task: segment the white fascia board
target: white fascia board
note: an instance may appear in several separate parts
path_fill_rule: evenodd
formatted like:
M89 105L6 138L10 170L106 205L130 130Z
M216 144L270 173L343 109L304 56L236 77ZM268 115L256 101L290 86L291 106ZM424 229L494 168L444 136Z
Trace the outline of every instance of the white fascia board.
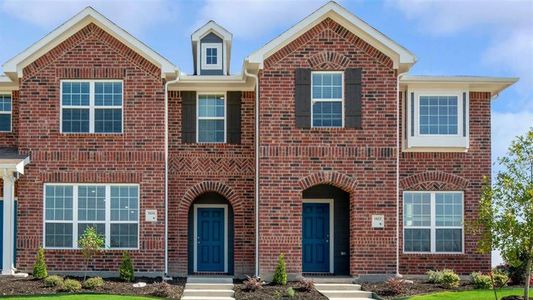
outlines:
M6 76L0 75L0 93L5 92L10 92L18 89L18 84L17 80L14 81L10 78Z
M181 75L180 80L169 85L169 90L174 91L193 90L207 92L216 92L236 90L245 91L251 91L255 90L255 85L253 79L242 74L240 75L221 76L213 75L198 76L190 75Z
M394 62L394 67L398 68L402 65L407 65L406 69L417 61L415 55L380 32L335 2L331 1L320 8L279 36L268 43L264 46L247 57L247 61L251 63L258 63L262 65L263 61L271 55L279 50L324 20L329 17L377 49L389 56Z
M206 35L211 32L213 32L224 40L229 41L233 40L232 39L232 34L224 28L211 19L210 21L195 31L191 36L192 41L198 41Z
M94 23L98 26L154 64L161 68L162 76L176 74L177 68L171 62L134 37L126 31L102 15L91 7L87 7L79 13L58 27L50 33L34 44L8 61L3 66L4 72L8 74L16 74L19 78L22 77L22 72L23 68L71 36L90 23Z
M405 90L407 87L412 88L445 88L454 89L460 87L464 87L471 91L490 92L494 95L498 94L518 81L520 78L510 77L498 77L476 76L431 76L409 75L404 75L400 80L401 89Z

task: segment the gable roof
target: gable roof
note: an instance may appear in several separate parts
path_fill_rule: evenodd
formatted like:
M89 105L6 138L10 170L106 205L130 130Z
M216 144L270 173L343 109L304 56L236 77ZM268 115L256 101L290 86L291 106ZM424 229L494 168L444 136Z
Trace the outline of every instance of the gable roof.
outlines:
M392 40L362 20L334 1L330 1L308 16L285 32L269 42L261 48L250 55L246 60L250 63L257 63L261 69L264 60L324 20L330 18L344 27L365 41L391 58L394 63L394 68L398 68L403 72L407 71L416 61L415 55L405 48Z
M232 34L213 20L210 20L205 24L194 32L191 36L192 41L198 41L203 37L208 34L208 33L213 32L217 35L224 40L228 41L232 40Z
M161 69L162 77L174 77L178 69L171 62L140 41L97 11L91 7L87 7L34 44L8 61L3 65L4 73L10 77L14 82L18 78L22 77L22 71L24 67L30 64L54 47L58 45L70 37L89 24L93 23L123 43Z

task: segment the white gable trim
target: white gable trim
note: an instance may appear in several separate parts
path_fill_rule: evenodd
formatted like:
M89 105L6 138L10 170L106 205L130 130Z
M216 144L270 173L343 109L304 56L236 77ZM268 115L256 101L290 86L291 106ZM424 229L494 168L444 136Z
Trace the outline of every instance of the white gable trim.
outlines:
M191 39L194 41L200 41L203 37L212 32L220 37L224 40L228 41L232 40L232 34L224 28L212 20L211 20L198 29L191 35Z
M171 62L156 52L108 19L91 7L87 7L72 18L58 27L53 31L31 46L8 61L3 66L4 72L14 80L17 77L22 77L22 72L23 68L31 63L58 45L89 24L93 23L101 28L145 58L157 66L161 68L163 78L167 75L171 77L176 73L177 69Z
M407 71L416 61L416 57L408 50L396 43L386 36L335 2L331 1L317 10L282 34L268 43L264 46L250 55L246 60L250 63L255 63L259 64L261 68L264 60L324 20L329 17L368 43L388 56L393 60L395 69L402 67L403 71Z

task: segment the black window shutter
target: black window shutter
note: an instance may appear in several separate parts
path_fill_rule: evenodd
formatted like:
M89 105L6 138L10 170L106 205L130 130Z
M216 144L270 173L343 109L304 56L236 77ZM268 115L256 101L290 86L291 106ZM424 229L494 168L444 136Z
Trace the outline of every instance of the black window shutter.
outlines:
M362 102L361 79L361 68L349 68L345 70L344 78L345 82L345 128L362 128Z
M196 143L196 92L192 91L181 91L182 107L182 143Z
M295 106L296 128L311 128L311 69L303 68L299 68L295 70Z
M241 144L241 105L242 91L228 91L227 94L227 143L232 144Z

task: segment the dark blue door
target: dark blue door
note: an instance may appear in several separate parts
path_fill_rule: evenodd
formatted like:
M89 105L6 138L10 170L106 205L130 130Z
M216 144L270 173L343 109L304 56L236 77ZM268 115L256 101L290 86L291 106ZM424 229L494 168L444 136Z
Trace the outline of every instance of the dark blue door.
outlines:
M224 208L197 208L197 272L224 272L224 247L225 242L224 235L225 231L224 224Z
M2 260L3 254L3 201L0 200L0 270L2 269L3 265L3 258ZM15 263L16 261L16 247L17 233L16 235L17 229L17 201L14 201L15 218L14 219L14 233L15 231L14 238L14 253L13 251L14 258L13 258Z
M328 203L303 203L303 220L302 224L303 240L302 242L303 272L329 272L330 258L330 234L329 230L330 218L330 208Z

